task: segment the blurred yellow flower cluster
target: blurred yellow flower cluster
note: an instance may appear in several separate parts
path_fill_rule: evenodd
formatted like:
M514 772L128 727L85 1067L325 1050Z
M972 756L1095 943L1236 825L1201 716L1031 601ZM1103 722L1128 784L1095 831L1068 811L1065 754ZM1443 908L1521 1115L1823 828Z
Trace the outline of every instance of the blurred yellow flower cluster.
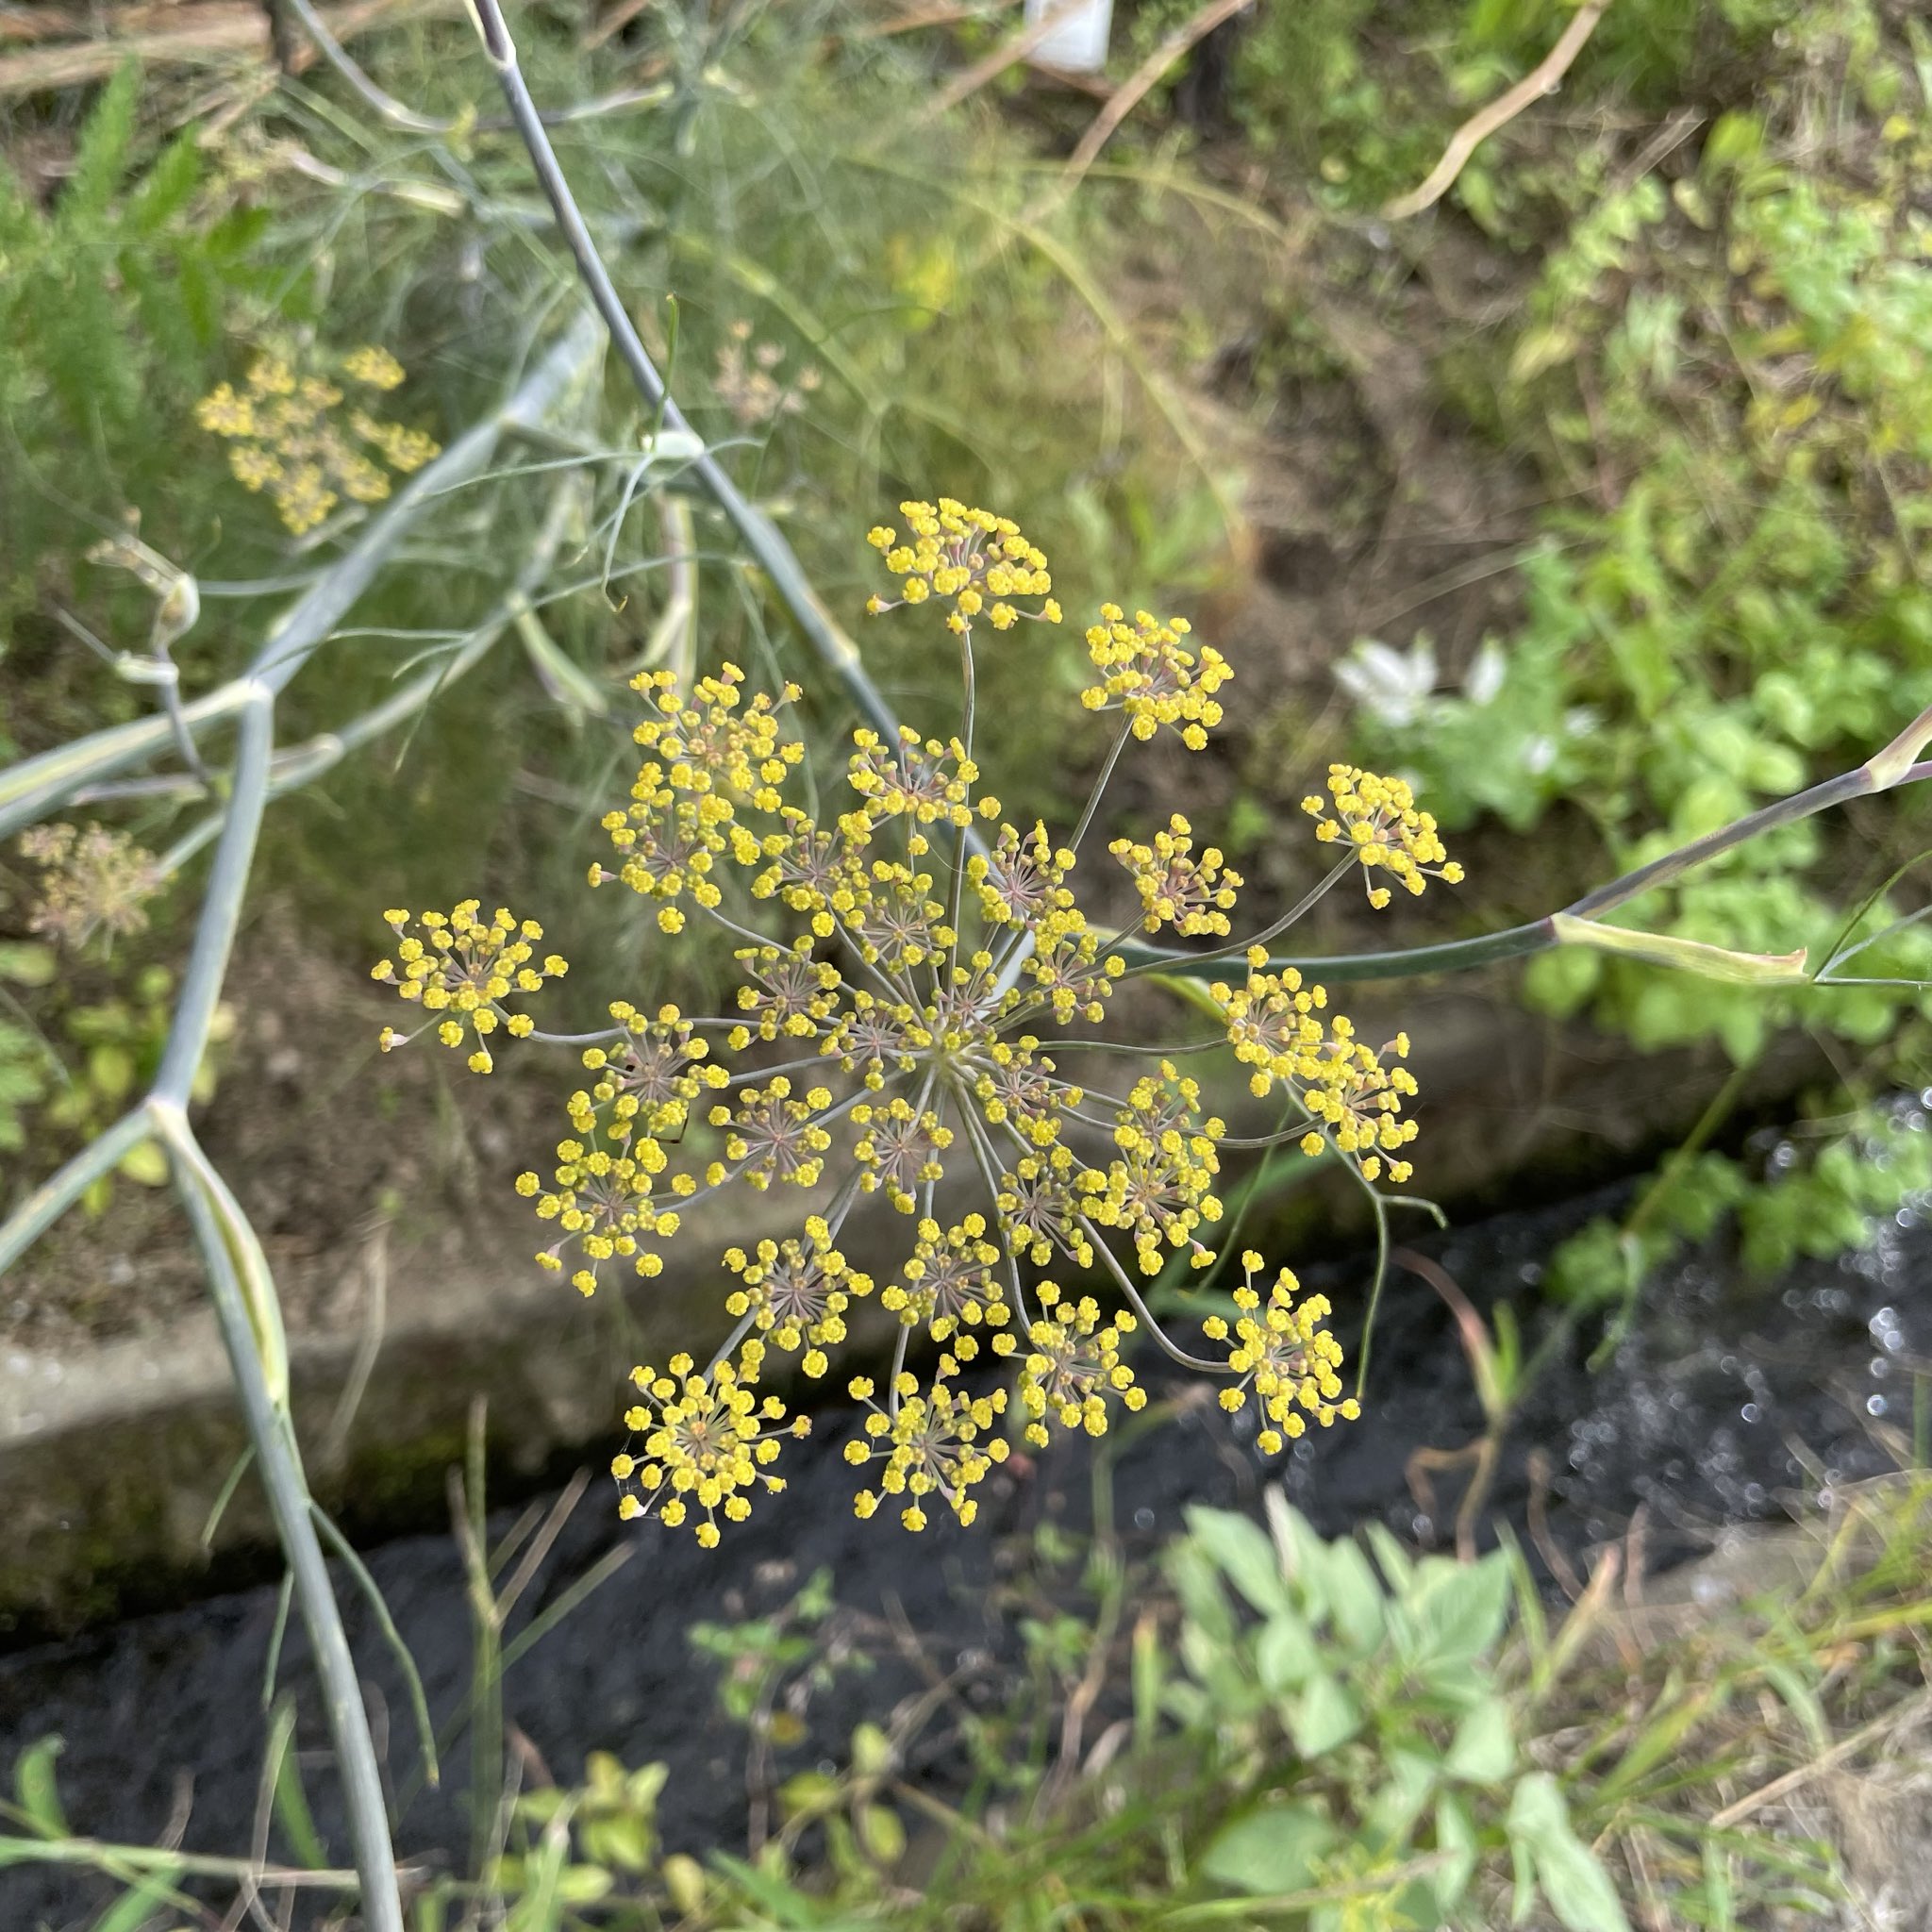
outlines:
M391 491L390 472L410 475L440 453L439 445L422 431L381 419L356 406L342 418L345 392L336 378L376 392L393 390L404 378L402 367L386 349L364 345L334 361L291 351L267 351L256 357L240 390L224 381L196 406L199 426L229 442L230 469L248 491L271 494L284 526L298 536L319 526L344 497L363 505L383 501Z

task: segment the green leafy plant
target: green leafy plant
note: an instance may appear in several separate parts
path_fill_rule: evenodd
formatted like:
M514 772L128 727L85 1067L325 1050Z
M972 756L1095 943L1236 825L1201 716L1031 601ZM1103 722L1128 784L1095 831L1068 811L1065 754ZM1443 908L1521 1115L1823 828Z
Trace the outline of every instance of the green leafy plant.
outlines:
M1802 1257L1827 1258L1867 1241L1874 1225L1932 1188L1932 1150L1922 1128L1895 1107L1861 1108L1850 1118L1822 1123L1786 1144L1785 1158L1764 1173L1757 1164L1707 1152L1674 1164L1649 1184L1632 1213L1621 1223L1601 1216L1556 1250L1549 1270L1549 1291L1560 1299L1584 1306L1630 1303L1648 1276L1690 1245L1712 1238L1727 1215L1735 1221L1739 1257L1753 1275L1767 1279Z
M1265 1781L1249 1767L1245 1781L1267 1789L1267 1801L1226 1824L1204 1851L1199 1869L1235 1890L1278 1901L1306 1891L1309 1932L1338 1932L1346 1924L1435 1927L1477 1906L1471 1890L1486 1843L1506 1842L1516 1872L1515 1917L1539 1894L1569 1932L1621 1932L1627 1923L1608 1874L1574 1832L1560 1785L1524 1759L1517 1709L1498 1690L1495 1670L1513 1595L1508 1558L1498 1553L1473 1564L1405 1556L1388 1537L1374 1539L1381 1573L1351 1540L1325 1543L1271 1491L1269 1531L1228 1512L1191 1509L1189 1537L1168 1554L1168 1573L1185 1612L1176 1648L1185 1671L1164 1688L1161 1704L1194 1734L1214 1737L1231 1767L1272 1764ZM1326 1902L1311 1896L1340 1886L1349 1895Z

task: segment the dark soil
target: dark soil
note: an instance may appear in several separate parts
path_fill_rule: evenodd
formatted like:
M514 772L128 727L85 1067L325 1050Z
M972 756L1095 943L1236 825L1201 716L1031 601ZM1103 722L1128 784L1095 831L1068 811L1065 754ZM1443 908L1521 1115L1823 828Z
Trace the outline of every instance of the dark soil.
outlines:
M881 1722L940 1673L957 1673L967 1704L1007 1705L1021 1689L1019 1614L1076 1593L1048 1529L1082 1532L1091 1523L1097 1471L1083 1447L1008 1465L973 1532L942 1526L911 1542L889 1521L855 1522L838 1417L792 1454L791 1487L708 1556L684 1533L619 1530L603 1483L595 1481L565 1528L523 1616L536 1614L615 1545L635 1548L625 1566L513 1670L505 1690L521 1777L575 1779L591 1749L673 1766L661 1810L669 1846L696 1852L740 1844L778 1780L842 1751L854 1722ZM1653 1573L1826 1488L1876 1474L1908 1454L1925 1394L1915 1368L1932 1341L1932 1232L1909 1213L1844 1262L1804 1266L1769 1290L1745 1284L1714 1250L1652 1285L1628 1339L1601 1375L1585 1366L1601 1326L1582 1323L1561 1343L1509 1429L1489 1508L1549 1560L1579 1566L1612 1539ZM258 1799L261 1695L276 1592L269 1584L0 1660L0 1753L61 1733L60 1784L74 1828L109 1840L149 1841L176 1827L188 1848L233 1853L250 1844ZM1375 1518L1423 1545L1451 1543L1457 1476L1426 1510L1405 1477L1413 1452L1463 1446L1483 1424L1447 1309L1413 1274L1397 1274L1384 1304L1365 1418L1297 1445L1284 1468L1263 1465L1227 1417L1184 1395L1175 1417L1126 1444L1110 1473L1113 1519L1131 1557L1145 1557L1196 1503L1254 1508L1272 1479L1329 1535ZM847 1661L825 1689L791 1700L806 1727L798 1743L766 1760L717 1709L715 1666L692 1656L690 1625L773 1613L824 1565L841 1608L828 1628ZM455 1541L433 1534L376 1549L369 1564L420 1667L439 1722L458 1710L469 1682L470 1631ZM1500 1219L1424 1245L1480 1307L1507 1299L1534 1309L1540 1269L1554 1244L1614 1195ZM403 1686L364 1606L346 1588L350 1634L370 1687L398 1793L413 1791L415 1758ZM97 1880L21 1867L0 1874L0 1924L68 1925L108 1895ZM406 1855L460 1863L469 1833L460 1743L450 1752L449 1789L409 1797L399 1837ZM302 1700L301 1743L321 1830L338 1857L346 1851L298 1629L291 1629L277 1679ZM952 1729L939 1723L911 1750L911 1775L957 1791L965 1772ZM1322 1285L1358 1290L1357 1266Z

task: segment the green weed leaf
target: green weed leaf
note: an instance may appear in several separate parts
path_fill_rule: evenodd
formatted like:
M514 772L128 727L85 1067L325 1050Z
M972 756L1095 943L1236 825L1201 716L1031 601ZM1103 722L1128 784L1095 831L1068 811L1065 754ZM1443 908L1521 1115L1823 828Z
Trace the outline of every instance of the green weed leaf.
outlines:
M1190 1536L1256 1610L1265 1615L1291 1607L1291 1598L1271 1540L1252 1520L1237 1513L1191 1506L1185 1512Z
M1202 1875L1255 1896L1295 1891L1310 1884L1316 1863L1340 1840L1336 1827L1315 1808L1303 1805L1284 1805L1255 1811L1226 1826L1213 1840L1199 1861Z
M1324 1671L1311 1675L1291 1713L1290 1731L1298 1752L1307 1758L1317 1758L1338 1748L1360 1730L1364 1717L1356 1696L1331 1674Z
M20 1807L34 1826L47 1838L62 1838L72 1835L58 1801L54 1769L55 1761L64 1750L64 1739L55 1733L40 1740L20 1754L15 1769L15 1791Z
M1548 1774L1533 1773L1518 1780L1506 1824L1513 1847L1523 1846L1533 1865L1537 1885L1567 1932L1628 1932L1628 1924L1612 1883L1598 1859L1574 1834L1559 1787Z
M1474 1783L1495 1783L1508 1776L1515 1767L1515 1743L1509 1707L1502 1698L1485 1697L1468 1711L1459 1723L1446 1760L1446 1769L1452 1776Z

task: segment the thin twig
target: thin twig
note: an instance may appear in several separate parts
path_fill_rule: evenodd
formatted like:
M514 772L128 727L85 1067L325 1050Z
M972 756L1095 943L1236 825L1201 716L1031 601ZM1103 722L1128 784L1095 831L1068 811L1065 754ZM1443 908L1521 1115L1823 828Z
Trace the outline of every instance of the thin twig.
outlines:
M170 25L151 31L98 34L74 43L42 47L0 60L0 97L74 86L111 75L125 59L137 59L144 68L219 65L237 54L252 54L266 61L274 54L268 10L258 4L220 7L161 7L139 9L140 18L169 19ZM327 18L337 38L348 38L396 8L396 0L363 0L363 4L340 9ZM458 10L452 0L417 0L410 11L418 15Z
M1479 144L1537 100L1554 92L1607 7L1609 0L1584 0L1547 56L1520 81L1457 128L1436 167L1417 189L1386 204L1380 212L1385 220L1406 220L1432 207L1450 189Z
M416 112L383 90L347 52L317 8L308 0L285 0L325 60L381 120L401 131L439 137L453 132L460 123L454 119L430 117Z
M856 25L848 30L845 39L859 42L887 38L932 26L987 20L1010 9L1017 0L990 0L990 4L958 4L958 0L934 0L934 4L915 7L883 20Z
M1932 1693L1922 1693L1890 1709L1832 1746L1829 1750L1742 1797L1710 1818L1709 1828L1714 1831L1726 1829L1766 1806L1776 1801L1890 1733L1917 1720L1932 1702Z
M361 1883L359 1873L344 1869L316 1869L277 1866L258 1868L242 1858L183 1852L164 1846L115 1844L90 1838L53 1839L34 1846L36 1862L108 1868L118 1864L131 1871L177 1872L183 1874L239 1880L252 1875L266 1886L352 1891ZM427 1876L421 1867L400 1867L397 1876L414 1885Z
M1112 95L1081 138L1070 157L1052 198L1057 199L1077 186L1112 135L1139 103L1191 47L1208 33L1253 4L1253 0L1210 0L1191 18L1168 33L1144 61Z
M959 73L923 105L910 123L914 127L929 125L1031 54L1061 25L1066 18L1087 4L1087 0L1059 0L1035 20Z
M733 528L815 652L841 682L862 717L890 743L899 742L898 718L865 671L858 650L820 599L788 542L769 519L744 497L673 399L614 285L561 167L519 65L518 53L498 0L470 0L472 17L505 93L509 111L588 291L634 385L657 418L658 428L690 436L700 452L691 459L690 471ZM985 849L975 831L974 851Z
M593 51L620 32L649 7L651 0L622 0L582 38L581 46L586 51Z

